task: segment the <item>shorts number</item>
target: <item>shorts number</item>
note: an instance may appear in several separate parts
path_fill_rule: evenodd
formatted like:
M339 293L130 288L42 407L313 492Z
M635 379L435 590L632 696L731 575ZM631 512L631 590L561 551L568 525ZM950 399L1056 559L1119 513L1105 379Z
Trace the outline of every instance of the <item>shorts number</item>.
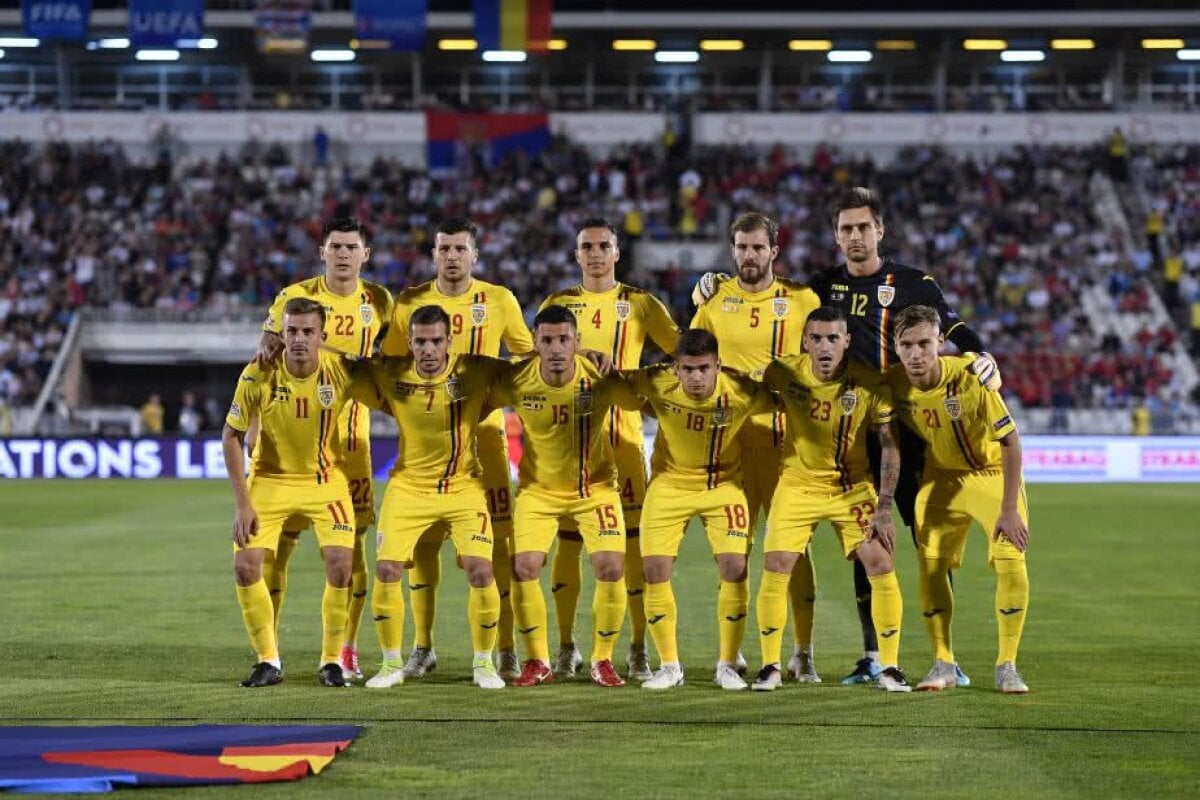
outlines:
M600 329L602 325L602 319L601 312L598 308L594 313L592 317L591 322L596 329Z
M487 495L488 507L489 511L492 515L503 514L508 512L510 508L510 489L501 487L496 489L487 489Z
M826 422L830 420L831 406L831 401L823 401L816 399L812 399L810 409L810 419Z
M866 316L866 308L868 300L868 296L864 294L856 294L852 294L851 310L851 314L857 316Z
M296 398L296 418L308 418L308 398Z
M479 517L481 522L480 535L487 536L489 524L490 519L488 514L481 512L477 512L477 516Z
M732 529L745 529L747 526L747 514L745 506L738 504L726 505L723 507L727 517L728 527Z
M552 414L552 424L567 424L569 420L568 406L564 404L562 405L555 404L551 406Z
M868 500L862 503L852 506L850 510L854 515L856 524L863 529L868 528L875 511L875 507L873 503Z
M624 503L631 506L635 501L635 496L634 489L631 478L627 478L621 491L620 495Z
M750 328L757 328L760 324L760 316L758 307L750 308Z
M606 504L595 509L598 519L599 525L602 530L615 530L618 526L618 519L614 507L610 504Z
M923 409L925 423L928 428L942 428L940 417L936 409Z
M687 418L687 429L694 431L704 431L704 416L699 414L694 414L689 412Z
M371 479L367 478L356 478L349 481L349 485L352 503L356 506L366 505L370 503L371 483Z
M342 336L349 336L354 334L354 317L351 315L339 315L335 315L335 335Z
M461 314L456 314L452 316L451 321L452 325L451 334L456 336L461 334L463 329L463 318Z

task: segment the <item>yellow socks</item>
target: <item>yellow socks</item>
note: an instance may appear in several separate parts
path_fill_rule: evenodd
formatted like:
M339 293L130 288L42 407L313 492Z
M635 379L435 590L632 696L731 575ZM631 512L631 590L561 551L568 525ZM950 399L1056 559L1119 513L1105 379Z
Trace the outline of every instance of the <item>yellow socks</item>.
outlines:
M258 662L279 663L279 655L274 625L275 616L270 593L264 580L261 579L247 587L236 586L237 598L242 611L243 620Z
M322 647L321 664L335 663L340 665L340 655L346 633L347 613L350 596L350 587L335 587L326 582L322 598L321 608L322 628Z
M878 639L879 653L879 662L882 667L898 666L898 658L903 607L901 591L895 572L893 571L882 575L868 576L872 590L871 613Z
M749 598L749 581L729 582L722 580L719 584L717 606L719 641L719 660L723 662L734 663L740 648L747 622Z
M468 620L471 632L473 650L476 654L491 653L496 647L500 610L500 603L498 590L494 579L486 588L470 587L468 602Z
M758 625L763 666L781 663L781 655L783 631L787 621L787 600L792 579L791 574L774 572L764 570L756 605L756 616Z
M801 554L792 571L789 592L793 614L794 640L797 645L811 645L813 639L815 594L816 590L815 575L811 558L806 554Z
M626 582L623 578L616 581L597 581L592 606L594 636L591 660L593 664L606 660L612 660L615 645L623 623L627 607Z
M646 620L644 600L645 585L640 544L640 536L627 537L624 569L625 583L628 602L628 611L631 624L631 635L630 644L634 646L644 646L646 635Z
M390 583L384 582L376 578L372 594L372 607L376 629L385 663L398 663L401 658L402 636L404 620L404 601L402 583L398 581Z
M433 628L436 611L436 596L441 577L441 540L439 536L434 540L418 542L414 549L413 564L409 572L410 599L414 624L414 647L422 647L429 648L433 646Z
M291 555L299 540L299 534L289 535L289 531L284 533L279 539L273 559L265 559L263 566L263 577L269 592L274 614L273 623L276 639L278 638L281 611L287 591L288 575L288 565Z
M513 594L512 604L517 626L521 634L527 659L539 660L546 664L550 662L547 626L547 608L540 580L536 579L528 581L513 581L511 585Z
M999 648L996 665L1011 661L1015 663L1026 617L1029 598L1029 587L1026 563L1024 559L996 559L993 564L997 577L997 584L995 597L999 639Z
M677 608L675 598L670 581L660 583L645 583L645 602L648 630L660 657L660 664L679 663L676 634L677 618Z
M501 650L514 650L514 610L510 594L513 579L511 558L507 537L494 530L493 570L500 601L500 614L497 632L498 636L497 646Z
M930 641L934 648L936 659L952 663L955 661L951 638L951 625L954 609L954 598L949 576L950 562L946 559L930 558L922 556L918 558L920 572L919 580L921 605L926 628Z
M346 647L357 648L357 640L363 614L366 604L368 581L365 548L366 527L357 531L355 538L349 599L344 643Z
M583 547L582 540L560 538L559 536L552 561L551 576L551 590L555 605L560 645L574 642L573 629L582 582L581 554Z

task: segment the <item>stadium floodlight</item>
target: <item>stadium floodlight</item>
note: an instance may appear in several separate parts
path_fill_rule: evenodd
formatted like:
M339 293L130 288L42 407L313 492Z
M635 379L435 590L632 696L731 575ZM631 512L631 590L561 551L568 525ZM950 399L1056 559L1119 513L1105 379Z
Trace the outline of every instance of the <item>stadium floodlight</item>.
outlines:
M136 52L135 57L137 61L152 62L172 62L180 60L180 52L175 49L144 49Z
M527 55L524 51L514 50L490 50L482 52L482 59L488 62L511 63L520 63L526 61Z
M1176 55L1179 60L1196 61L1200 61L1200 49L1178 49Z
M356 54L352 49L317 49L310 52L310 59L314 62L351 62L355 60Z
M177 48L182 49L201 49L208 50L218 48L218 40L212 37L204 37L196 39L180 39L175 42Z
M1062 38L1060 39L1051 39L1051 47L1055 50L1090 50L1095 49L1095 40L1088 38L1072 39Z
M2 60L4 58L5 52L3 49L0 49L0 60Z
M40 44L39 38L25 37L0 37L0 47L17 48L37 48Z
M1009 63L1041 62L1045 60L1046 56L1045 52L1041 50L1006 50L1001 53L1001 61Z
M903 39L889 39L885 40L877 40L875 44L877 50L884 51L911 51L916 49L917 45L916 41Z
M833 44L831 40L820 40L794 39L789 41L788 46L791 51L815 52L823 52L832 50Z
M1182 49L1186 46L1183 38L1144 38L1141 42L1143 49ZM3 40L0 40L1 45Z
M101 38L95 44L100 49L128 49L131 43L129 38L125 37L114 37L110 38Z
M446 51L472 51L477 49L477 43L475 39L440 39L438 42L438 49Z
M567 40L563 39L550 39L547 43L547 49L553 51L561 51L566 50L568 45Z
M1002 51L1007 49L1007 41L1003 39L965 39L962 43L963 50L974 51Z
M657 41L650 39L617 39L612 41L612 49L618 51L651 51L657 49Z
M660 50L655 53L655 60L659 63L695 63L699 61L699 53L696 51L688 51Z
M864 50L832 50L827 53L827 58L829 62L838 63L866 63L872 61L873 55L870 51Z
M700 41L700 49L706 51L720 51L731 52L744 50L745 46L745 42L740 39L705 39Z

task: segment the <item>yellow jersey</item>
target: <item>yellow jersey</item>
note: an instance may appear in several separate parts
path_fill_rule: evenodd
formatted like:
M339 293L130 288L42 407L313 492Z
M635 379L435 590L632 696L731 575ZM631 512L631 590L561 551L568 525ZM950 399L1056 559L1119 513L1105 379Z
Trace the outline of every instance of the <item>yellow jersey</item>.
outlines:
M940 361L942 374L938 385L928 390L913 388L901 364L891 367L884 376L891 387L896 416L926 442L926 471L965 472L1001 468L1001 440L1017 429L1000 393L984 388L970 369L973 359L963 356L941 356Z
M452 355L445 371L439 376L427 379L418 374L413 357L385 358L365 363L379 396L379 401L395 419L400 429L399 453L390 475L411 487L443 495L461 488L481 475L476 449L476 430L483 414L491 409L486 404L492 384L508 362L480 356Z
M360 280L354 292L345 296L334 294L329 288L323 275L286 286L276 297L270 308L263 326L264 331L282 335L282 320L284 308L288 300L300 297L312 299L322 304L326 309L325 345L342 353L361 358L369 357L377 340L388 324L393 312L393 300L389 290L377 284Z
M678 341L680 330L661 301L649 291L618 283L606 292L590 292L581 285L552 294L542 304L539 311L553 305L561 305L576 315L581 347L609 354L616 370L637 369L640 365L645 341L648 336L663 353L672 354ZM643 442L641 415L613 405L608 409L606 424L610 444L615 447L622 442L635 444L640 450Z
M254 475L286 480L301 484L324 484L341 477L341 464L344 453L336 419L351 399L373 400L375 392L367 376L355 365L330 352L320 351L318 370L306 378L297 378L288 372L285 359L265 370L252 362L242 370L226 420L230 428L245 433L253 417L260 418L260 431L252 457L251 469Z
M806 286L787 279L776 277L768 288L758 292L749 292L743 289L736 278L722 282L713 295L697 311L690 326L710 331L717 337L722 365L736 369L759 381L772 358L800 353L802 349L803 331L808 315L821 304L815 292ZM778 447L782 445L784 422L780 414L754 419L743 437L748 447Z
M731 369L723 368L718 376L715 390L709 398L697 401L687 396L670 365L657 365L621 375L629 390L650 403L659 422L652 458L652 479L682 489L705 490L740 481L742 449L737 435L750 416L772 412L778 406L774 397L761 383ZM622 405L628 406L631 401L627 398L619 398Z
M532 336L526 326L520 305L509 289L474 278L466 292L457 296L446 295L438 289L436 280L403 290L396 298L389 328L381 347L383 355L404 356L409 354L408 334L409 319L414 311L423 306L432 305L441 307L450 317L451 353L499 357L502 342L513 355L525 355L533 350Z
M814 373L810 355L802 354L777 358L766 369L762 382L778 394L785 408L786 430L781 479L792 483L846 492L871 479L867 453L866 434L869 427L890 423L894 417L890 388L881 374L868 366L848 359L841 373L825 382Z
M613 450L606 434L606 413L609 407L623 398L632 409L640 408L640 400L621 390L619 377L602 378L596 368L585 358L576 355L574 379L563 386L554 388L544 381L540 371L541 358L536 357L508 365L494 387L491 400L492 406L512 406L523 424L525 446L519 469L520 488L532 486L577 498L589 498L594 488L604 486L615 488L615 471Z

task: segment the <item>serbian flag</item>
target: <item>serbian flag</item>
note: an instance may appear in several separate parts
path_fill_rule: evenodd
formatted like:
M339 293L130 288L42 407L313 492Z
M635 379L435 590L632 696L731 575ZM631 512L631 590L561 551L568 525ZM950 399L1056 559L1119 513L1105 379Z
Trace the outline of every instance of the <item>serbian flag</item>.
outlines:
M196 726L0 727L0 791L47 793L102 792L139 786L176 786L257 783L297 780L322 771L340 751L346 749L362 730L356 726L285 726L203 725Z
M475 33L480 50L502 50L544 52L548 50L551 33L552 0L473 0Z
M465 113L428 111L426 115L426 126L429 170L443 170L453 168L458 162L460 155L482 152L485 163L490 166L498 163L510 152L521 150L532 157L549 145L551 138L548 115L544 113Z

